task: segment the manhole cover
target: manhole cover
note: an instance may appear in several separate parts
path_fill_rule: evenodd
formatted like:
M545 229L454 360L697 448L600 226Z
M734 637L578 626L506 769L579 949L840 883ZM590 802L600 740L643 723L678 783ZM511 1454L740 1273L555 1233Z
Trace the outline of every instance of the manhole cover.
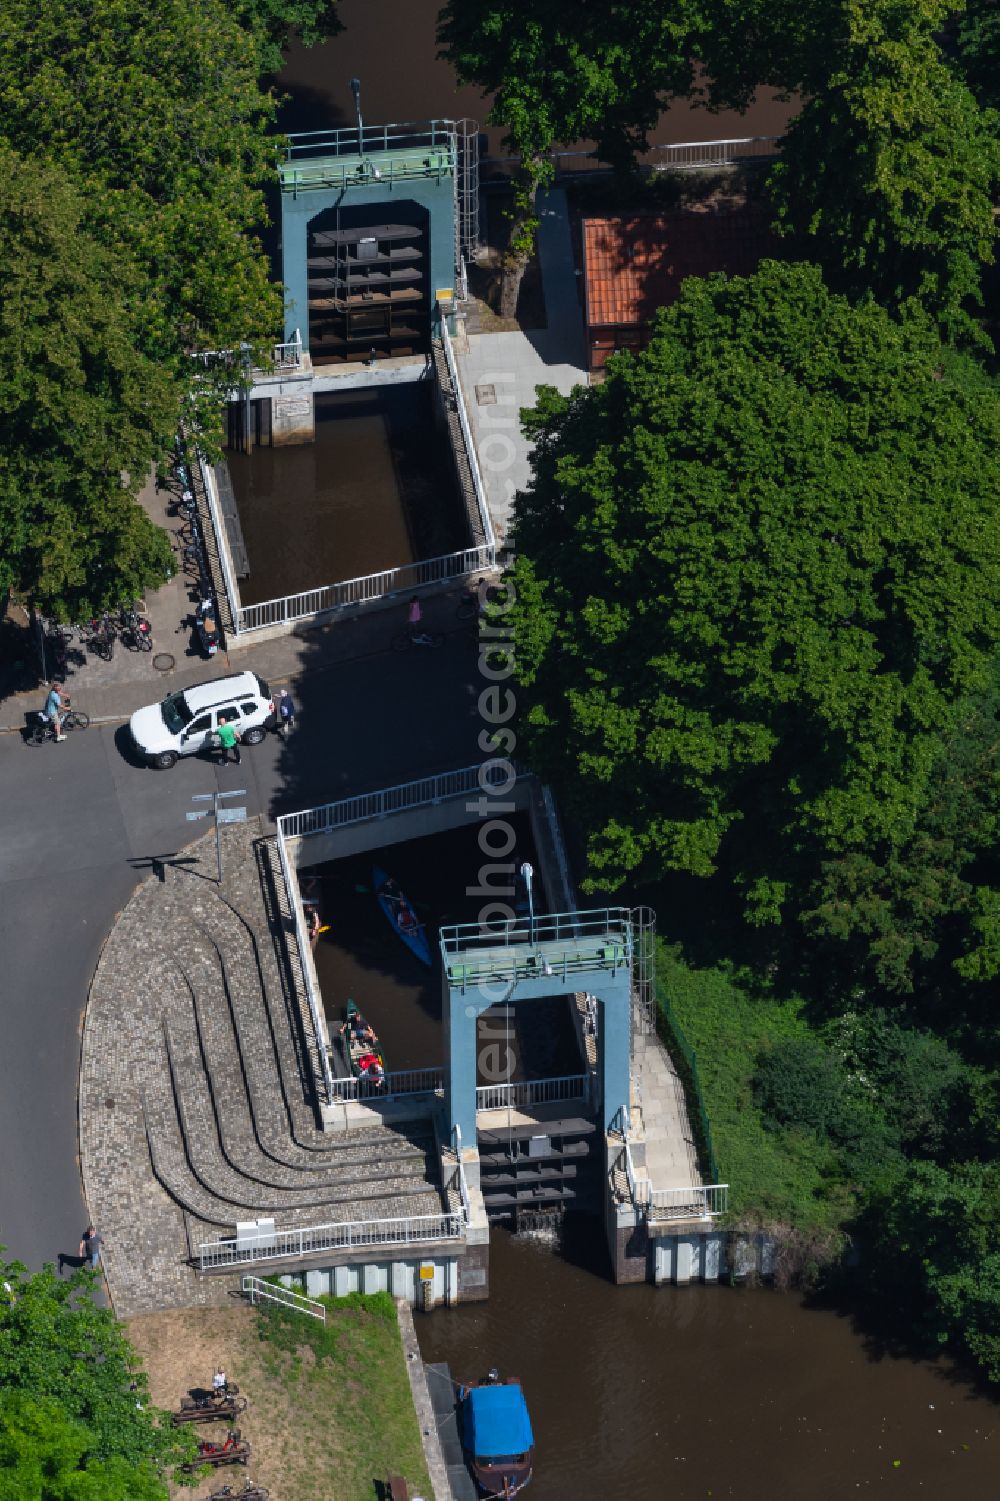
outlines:
M152 665L154 669L161 672L165 672L174 668L175 664L175 659L173 655L164 652L155 654L152 659Z
M496 392L494 384L484 384L475 386L476 397L478 405L496 404Z
M112 1097L106 1097L104 1103L106 1108L111 1109L115 1108L115 1099Z

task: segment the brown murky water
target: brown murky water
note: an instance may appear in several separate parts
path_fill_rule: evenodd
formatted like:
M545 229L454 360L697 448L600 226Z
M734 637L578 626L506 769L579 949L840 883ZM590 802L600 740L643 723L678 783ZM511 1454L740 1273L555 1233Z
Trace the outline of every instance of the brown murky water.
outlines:
M348 81L355 76L362 80L362 110L367 124L470 117L482 123L488 111L488 100L475 89L458 87L450 67L438 59L434 31L440 0L340 0L338 11L347 31L316 50L293 45L278 81L280 88L290 96L281 113L282 128L288 131L313 130L354 123L354 104ZM713 114L680 101L662 115L649 140L662 144L781 133L795 106L777 100L771 90L763 90L744 116L731 111ZM487 131L489 153L502 155L501 131Z
M436 945L440 924L477 921L482 899L466 895L483 860L477 845L478 825L471 825L443 834L340 861L309 872L321 882L323 921L331 927L316 943L316 965L326 1013L334 1035L342 1020L347 997L354 999L379 1034L390 1070L440 1066L443 1058L441 977ZM527 1007L509 1009L510 1078L551 1077L580 1071L579 1055L565 999L557 998ZM372 869L377 864L396 878L426 925L434 966L427 969L394 934L372 892ZM515 864L535 857L526 818L511 819L518 843L509 858Z
M398 387L381 387L316 398L316 443L227 455L251 570L239 587L244 604L251 604L447 553L467 545L467 535L447 445L436 426L430 387L417 384Z
M949 1378L948 1368L890 1358L872 1358L847 1318L805 1308L798 1298L761 1289L614 1287L604 1276L600 1226L582 1217L567 1257L495 1228L491 1243L491 1297L488 1303L416 1316L423 1359L449 1362L454 1379L481 1376L491 1364L522 1378L537 1443L531 1501L695 1501L708 1497L758 1501L843 1501L860 1494L946 1501L997 1496L1000 1455L1000 1409Z

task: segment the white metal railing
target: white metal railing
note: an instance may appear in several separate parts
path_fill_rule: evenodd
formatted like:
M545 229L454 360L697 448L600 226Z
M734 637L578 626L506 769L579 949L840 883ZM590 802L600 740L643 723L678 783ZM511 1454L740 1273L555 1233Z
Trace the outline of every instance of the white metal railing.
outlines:
M273 366L277 370L296 368L302 365L302 353L303 349L300 329L295 329L291 340L274 346L272 357Z
M458 1179L463 1215L467 1226L471 1220L471 1207L466 1176L464 1166L461 1126L456 1122L454 1126L454 1146L456 1155Z
M564 981L597 970L617 974L620 969L630 970L632 959L632 938L629 911L623 908L608 908L530 916L486 924L480 923L440 926L439 941L447 982L462 989L480 986L486 981L515 981L557 975Z
M649 1219L711 1218L725 1213L728 1205L728 1184L696 1185L674 1188L656 1189L639 1179L640 1201L646 1209Z
M470 574L489 570L496 566L496 544L488 543L480 546L396 567L250 605L240 606L237 627L240 635L278 625L284 625L382 599L401 593L458 580Z
M404 1096L436 1094L444 1090L444 1076L441 1068L425 1068L397 1071L384 1074L382 1083L378 1084L363 1078L339 1078L332 1081L332 1099L338 1103L357 1100L386 1100Z
M243 346L237 349L225 349L192 352L190 357L207 369L221 366L230 371L241 373L245 382L249 366L251 374L267 376L270 372L270 368L265 369L251 365L249 346ZM303 349L300 329L295 329L291 340L273 345L271 355L271 367L275 369L297 368L301 365ZM230 397L234 399L239 387L234 387Z
M276 842L284 882L293 918L296 941L314 1036L327 1103L332 1103L334 1082L329 1060L325 1025L321 1018L321 1004L315 979L310 946L297 881L293 880L279 819Z
M476 1087L476 1107L477 1111L536 1105L585 1098L587 1094L589 1079L586 1074L542 1079L517 1081Z
M681 169L690 167L728 165L740 160L768 158L779 154L783 135L765 135L697 142L673 143L655 143L638 156L641 164L656 153L669 154L662 165L655 164L657 170ZM594 150L579 149L547 153L557 170L565 170L565 164L575 161L593 162L592 171L611 171L610 164L603 164ZM520 159L516 156L483 158L480 169L517 165Z
M280 816L277 821L278 833L285 839L326 834L350 825L429 805L435 805L452 798L475 795L492 786L506 786L510 779L503 766L488 762L392 786L295 813ZM518 779L525 774L518 771Z
M235 577L227 534L222 514L214 472L203 454L199 452L198 461L203 486L206 496L225 588L228 600L230 617L233 623L235 635L239 633L240 597Z
M477 453L470 426L464 396L445 315L439 312L439 324L443 347L450 378L454 392L459 422L471 472L484 538L487 546L495 550L496 540L479 465Z
M255 1236L224 1238L199 1244L197 1257L200 1271L250 1262L287 1260L314 1254L372 1246L395 1246L462 1238L465 1228L463 1217L459 1212L391 1219L338 1222L291 1230L275 1230Z
M241 1290L254 1306L261 1301L271 1302L317 1319L326 1324L326 1309L322 1304L280 1284L270 1283L251 1275L242 1276Z

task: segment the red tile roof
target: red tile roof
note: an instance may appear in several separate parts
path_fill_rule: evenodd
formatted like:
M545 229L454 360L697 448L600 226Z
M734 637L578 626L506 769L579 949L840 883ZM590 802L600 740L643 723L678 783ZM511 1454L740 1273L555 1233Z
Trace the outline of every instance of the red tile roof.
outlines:
M734 213L684 212L660 216L604 217L583 219L582 228L587 327L611 325L644 325L658 308L676 300L683 277L723 271L731 275L750 275L762 258L774 250L775 242L763 217L743 211Z

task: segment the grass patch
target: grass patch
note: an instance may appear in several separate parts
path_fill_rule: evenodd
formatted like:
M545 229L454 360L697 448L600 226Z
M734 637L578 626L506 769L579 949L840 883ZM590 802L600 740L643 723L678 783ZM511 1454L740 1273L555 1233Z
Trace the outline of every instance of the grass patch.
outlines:
M816 1036L802 1014L804 1005L798 998L778 998L752 987L727 965L697 970L683 961L678 949L661 943L657 954L658 983L693 1050L721 1179L729 1182L730 1218L787 1224L806 1230L830 1230L839 1227L854 1207L854 1196L841 1179L839 1156L827 1141L808 1129L775 1131L767 1127L753 1098L752 1081L759 1052L780 1039Z
M284 1388L299 1415L289 1434L287 1479L281 1490L282 1501L312 1501L328 1495L339 1501L372 1501L376 1483L394 1472L405 1475L417 1493L431 1494L393 1300L385 1293L372 1295L352 1294L342 1299L320 1298L328 1313L325 1325L278 1307L261 1308L258 1326L261 1362L269 1379ZM295 1479L304 1450L312 1453L305 1470L312 1480ZM328 1487L318 1486L316 1476L328 1476Z

